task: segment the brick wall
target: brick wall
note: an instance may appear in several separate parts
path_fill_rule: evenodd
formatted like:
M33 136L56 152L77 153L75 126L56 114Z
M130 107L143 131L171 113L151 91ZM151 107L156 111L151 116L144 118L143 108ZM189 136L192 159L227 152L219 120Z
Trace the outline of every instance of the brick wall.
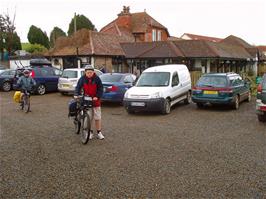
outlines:
M157 32L155 33L158 34L158 31L161 31L161 41L167 41L168 36L166 30L164 29L160 29L153 27L149 27L146 33L145 40L147 42L152 42L152 31L154 28Z

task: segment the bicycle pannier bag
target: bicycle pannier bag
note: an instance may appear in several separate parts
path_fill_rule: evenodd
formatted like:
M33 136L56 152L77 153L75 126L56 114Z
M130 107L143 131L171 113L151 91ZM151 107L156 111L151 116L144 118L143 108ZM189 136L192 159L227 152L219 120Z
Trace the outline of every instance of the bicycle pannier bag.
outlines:
M21 91L16 91L13 97L13 100L17 103L19 103L21 98Z
M69 103L69 112L68 116L71 117L72 115L72 117L76 115L77 113L77 102L76 101L72 99Z

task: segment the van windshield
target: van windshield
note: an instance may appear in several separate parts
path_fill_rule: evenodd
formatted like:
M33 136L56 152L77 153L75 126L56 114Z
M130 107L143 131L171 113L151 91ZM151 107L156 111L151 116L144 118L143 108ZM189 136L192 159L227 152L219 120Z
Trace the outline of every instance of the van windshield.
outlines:
M168 72L145 72L143 73L142 73L136 85L138 87L165 87L169 85L170 75L170 73Z
M77 78L78 76L77 71L68 70L64 70L66 71L63 71L62 77L65 78Z

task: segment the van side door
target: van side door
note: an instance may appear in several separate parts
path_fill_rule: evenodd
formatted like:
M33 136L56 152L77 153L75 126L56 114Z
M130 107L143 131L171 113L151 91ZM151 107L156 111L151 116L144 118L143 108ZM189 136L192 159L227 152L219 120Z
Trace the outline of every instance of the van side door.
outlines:
M179 76L177 72L174 72L172 76L171 87L170 92L171 92L170 96L172 100L173 101L174 101L178 98L180 97L180 85Z

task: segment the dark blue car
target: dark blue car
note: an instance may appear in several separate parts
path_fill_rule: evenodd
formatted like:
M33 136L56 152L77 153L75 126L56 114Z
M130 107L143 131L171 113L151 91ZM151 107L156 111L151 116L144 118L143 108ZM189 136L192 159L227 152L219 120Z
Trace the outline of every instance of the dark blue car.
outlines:
M40 95L42 95L46 93L46 92L50 92L57 91L57 87L59 76L59 74L56 74L56 69L48 65L43 65L35 66L37 65L31 67L27 67L26 69L31 70L30 71L31 73L30 74L32 78L36 81L36 86L34 92ZM14 82L14 87L16 90L17 86L16 83L18 79L23 73L24 68L22 69L17 69Z
M123 101L124 95L127 90L131 87L132 87L136 78L136 76L132 74L128 73L105 73L101 75L100 78L103 84L104 90L103 95L101 99L103 101L118 102L122 103Z
M13 83L14 77L16 71L11 69L6 69L8 70L1 71L0 74L0 86L1 90L5 91L6 92L11 90L13 86L12 87Z

